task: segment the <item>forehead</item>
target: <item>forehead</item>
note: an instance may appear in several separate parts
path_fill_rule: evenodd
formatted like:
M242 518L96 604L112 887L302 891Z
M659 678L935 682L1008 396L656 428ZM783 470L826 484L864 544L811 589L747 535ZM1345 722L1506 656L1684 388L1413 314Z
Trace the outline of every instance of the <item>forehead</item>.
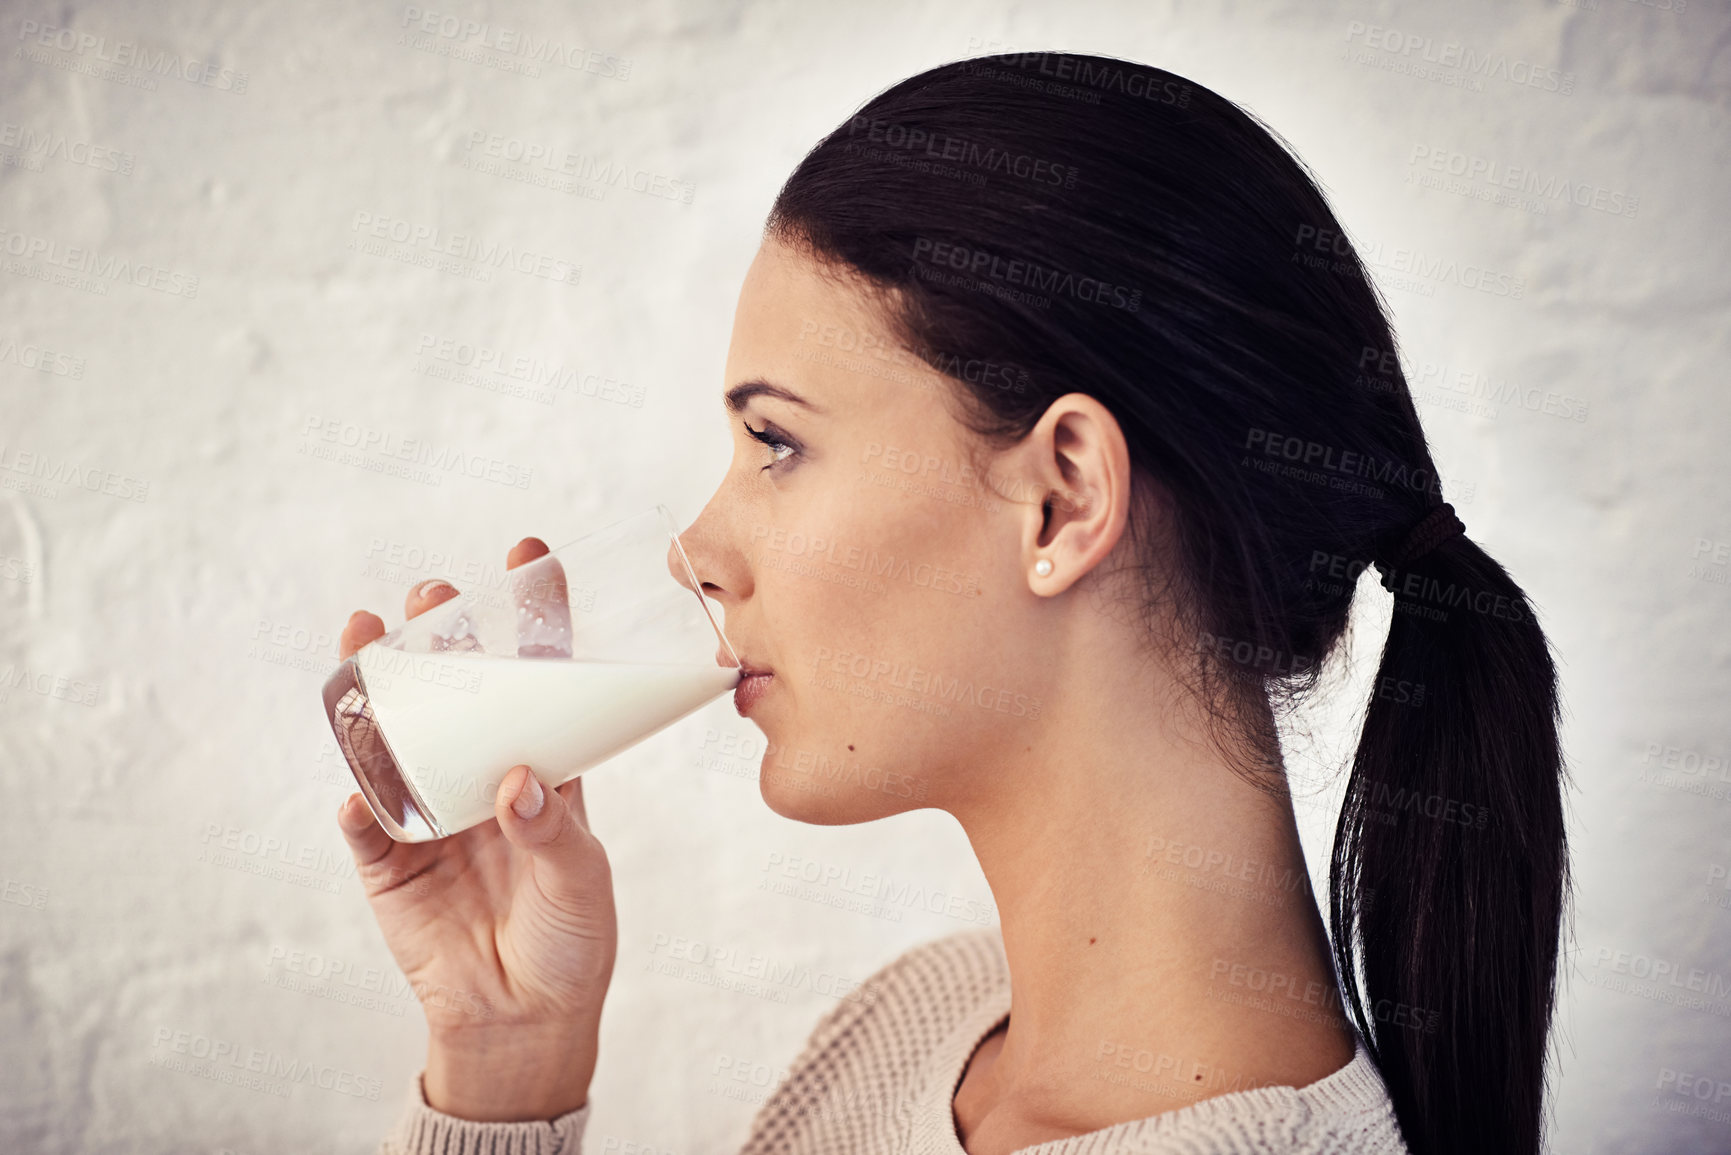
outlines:
M901 347L892 335L886 305L858 278L827 268L797 249L768 238L760 249L742 285L729 354L725 388L749 379L760 379L789 388L828 412L932 419L933 413L944 413L939 391L948 387L940 374Z

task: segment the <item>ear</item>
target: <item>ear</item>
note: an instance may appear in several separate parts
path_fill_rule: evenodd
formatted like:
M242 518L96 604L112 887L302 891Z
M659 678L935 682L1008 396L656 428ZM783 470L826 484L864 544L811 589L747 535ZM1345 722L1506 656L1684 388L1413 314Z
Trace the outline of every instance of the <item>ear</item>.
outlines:
M1053 596L1063 592L1107 557L1125 532L1130 501L1131 470L1127 443L1117 421L1107 408L1088 394L1072 393L1056 398L1018 449L1019 465L1042 499L1027 505L1022 534L1022 563L1030 589L1039 596ZM1050 571L1042 575L1037 568L1042 561L1050 562Z

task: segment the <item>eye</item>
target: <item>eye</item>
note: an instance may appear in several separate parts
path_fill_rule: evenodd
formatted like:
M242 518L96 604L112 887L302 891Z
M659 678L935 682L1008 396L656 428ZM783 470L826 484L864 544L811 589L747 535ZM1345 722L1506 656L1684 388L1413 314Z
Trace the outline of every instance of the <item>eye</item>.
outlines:
M767 421L763 430L752 429L748 423L741 422L749 436L769 447L772 452L772 461L762 469L767 470L783 462L797 452L797 446L785 438L785 434Z

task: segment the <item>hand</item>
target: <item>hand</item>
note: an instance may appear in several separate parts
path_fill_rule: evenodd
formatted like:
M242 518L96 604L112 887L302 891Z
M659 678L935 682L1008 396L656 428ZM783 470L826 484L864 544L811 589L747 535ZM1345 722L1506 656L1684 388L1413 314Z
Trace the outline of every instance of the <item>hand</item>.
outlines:
M429 1105L450 1115L482 1121L548 1119L584 1105L596 1058L600 1014L616 957L617 928L609 862L589 828L579 777L549 791L523 765L507 773L496 793L495 818L438 841L397 843L380 827L360 793L352 794L338 811L339 824L356 860L358 874L390 950L420 998L429 1027L429 1054L423 1088ZM357 610L341 633L339 656L345 658L386 631L379 616ZM449 584L429 581L409 591L404 612L412 618L458 594ZM514 568L549 552L543 541L527 537L509 552L506 568Z

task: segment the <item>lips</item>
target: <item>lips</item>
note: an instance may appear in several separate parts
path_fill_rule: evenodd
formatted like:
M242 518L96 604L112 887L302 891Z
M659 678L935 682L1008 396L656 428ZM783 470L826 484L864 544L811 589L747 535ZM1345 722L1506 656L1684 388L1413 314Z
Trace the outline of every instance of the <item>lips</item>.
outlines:
M747 661L742 661L740 669L742 676L734 691L734 702L736 710L742 717L749 716L750 711L769 689L773 683L774 676L773 671L756 666Z

